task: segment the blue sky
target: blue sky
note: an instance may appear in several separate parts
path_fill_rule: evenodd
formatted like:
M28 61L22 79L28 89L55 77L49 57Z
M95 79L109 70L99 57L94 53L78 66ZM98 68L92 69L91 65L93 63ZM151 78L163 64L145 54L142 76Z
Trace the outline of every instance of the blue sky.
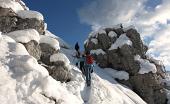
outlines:
M148 52L159 59L163 60L167 68L170 70L170 45L169 47L170 41L168 40L170 37L170 0L47 0L49 1L43 0L23 0L26 4L31 10L35 10L40 12L44 15L45 21L48 25L48 30L60 37L68 43L73 46L78 41L83 47L83 42L91 31L92 27L98 27L104 25L115 25L121 23L128 25L135 25L141 35L146 41L149 47L149 51Z
M49 0L48 2L44 0L23 0L26 4L31 10L35 10L40 12L44 15L45 21L48 25L48 29L53 33L59 36L65 40L67 42L72 45L77 41L82 45L88 34L90 33L91 29L90 25L83 23L80 22L80 19L78 14L78 10L83 6L88 4L90 0L74 0L74 3L73 0ZM148 10L153 10L154 7L161 3L161 0L148 0L148 2L146 2L146 6ZM149 40L147 39L146 39L147 41Z
M74 0L74 3L73 0L47 0L49 1L43 0L23 0L30 9L31 10L35 10L40 12L44 15L45 21L48 25L48 30L57 35L63 39L67 42L72 45L77 41L81 44L83 44L84 41L91 30L91 28L89 25L80 23L80 20L77 12L79 8L86 3L87 3L88 0Z

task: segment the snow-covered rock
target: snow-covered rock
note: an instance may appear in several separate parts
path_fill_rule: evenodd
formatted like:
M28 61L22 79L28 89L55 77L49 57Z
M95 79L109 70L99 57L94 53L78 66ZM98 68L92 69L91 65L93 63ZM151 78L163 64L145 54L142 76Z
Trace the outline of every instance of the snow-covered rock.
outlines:
M44 20L44 18L42 14L36 11L28 10L22 10L17 12L18 16L24 19L26 18L30 19L28 18L35 18L39 20Z
M54 38L48 36L42 35L40 35L40 41L38 42L43 43L44 43L48 44L56 50L59 50L60 48L58 40Z
M152 63L151 64L148 60L144 59L141 59L139 55L137 55L134 57L136 61L140 62L140 68L139 73L141 74L150 73L148 72L156 73L157 71L157 70L156 66Z
M91 40L94 44L98 44L98 40L94 38L91 39Z
M132 29L136 29L135 26L131 25L125 28L122 29L126 32L128 30Z
M6 8L10 8L14 11L17 12L21 10L24 10L22 6L17 2L10 0L0 0L0 7Z
M132 42L131 41L126 35L127 34L124 34L120 35L120 37L115 41L117 42L113 43L109 49L109 50L113 50L118 48L119 47L120 48L124 45L126 44L132 46Z
M160 80L165 78L165 75L164 66L157 62L149 58L147 58L146 53L148 49L146 45L143 42L139 34L136 29L132 26L125 28L120 24L117 29L113 27L115 26L110 26L102 27L102 29L106 31L106 34L102 34L98 35L101 28L96 31L92 31L89 35L89 36L84 45L86 50L93 50L100 49L104 50L105 54L94 54L94 58L96 62L100 67L105 68L111 68L116 70L117 71L110 70L113 71L108 73L113 73L113 78L114 78L121 83L126 85L138 93L147 103L152 104L161 104L166 102L166 92L162 89L164 89L163 83ZM93 43L90 39L94 38L98 40L98 44L91 44ZM140 61L135 60L135 55L139 55L142 59L139 59ZM103 71L107 72L107 69ZM127 80L122 80L123 78ZM162 90L157 90L157 89L161 89ZM123 73L126 72L128 73Z
M119 71L109 68L104 68L105 71L109 73L107 74L109 74L114 78L121 80L128 80L129 78L129 73L128 73L124 71Z
M32 29L27 29L23 30L19 30L5 34L8 36L14 39L15 41L23 43L27 43L32 40L34 40L39 43L40 38L39 34L36 30Z
M50 58L50 62L55 62L60 61L64 62L66 66L70 64L70 62L68 58L62 53L56 53L58 54L53 54Z
M109 37L114 38L112 37L117 37L117 35L114 31L110 31L108 34Z
M91 50L90 53L93 54L99 55L102 54L102 55L106 54L102 49L98 49L96 50Z

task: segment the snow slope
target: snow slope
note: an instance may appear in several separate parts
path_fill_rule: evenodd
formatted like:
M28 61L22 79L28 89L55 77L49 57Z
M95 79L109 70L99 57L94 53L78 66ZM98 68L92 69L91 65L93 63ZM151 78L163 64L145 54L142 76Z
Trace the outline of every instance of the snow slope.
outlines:
M0 80L0 101L4 104L54 104L56 99L56 102L63 104L146 104L141 98L128 88L119 84L113 79L111 75L96 65L94 69L96 69L92 75L92 83L91 87L86 87L84 77L78 68L71 64L72 70L71 69L72 76L72 80L67 83L61 83L55 80L50 76L49 77L48 71L37 62L36 59L29 55L27 51L23 45L14 41L14 40L7 36L2 35L0 39L0 68L0 75L3 76ZM70 62L73 63L74 57L72 57L71 53L74 53L74 50L69 49L61 48L61 52L63 52L70 58Z
M71 94L65 87L65 86L58 81L54 80L51 76L49 76L47 69L38 64L37 60L31 56L29 54L23 45L19 43L16 43L14 40L7 36L2 35L0 39L0 71L0 75L4 78L0 78L0 92L1 90L0 96L0 100L1 104L55 104L54 100L49 99L51 98L55 99L58 102L63 102L60 104L82 104L82 101L78 99L75 95Z
M78 72L76 76L74 76L78 83L76 82L75 81L73 85L70 86L76 86L77 84L77 87L80 86L80 88L71 88L73 89L69 91L72 92L76 93L76 94L81 92L81 96L85 104L146 104L140 97L131 90L130 89L126 87L121 85L115 81L110 73L102 69L96 65L95 65L94 69L94 73L92 75L92 83L91 87L86 87L85 82L82 78L81 76L81 72ZM70 60L73 60L70 62L74 62L74 58L72 57L70 53L74 53L74 50L70 50L64 49L62 47L61 51L65 53ZM77 70L78 71L78 68ZM126 80L126 77L125 78Z

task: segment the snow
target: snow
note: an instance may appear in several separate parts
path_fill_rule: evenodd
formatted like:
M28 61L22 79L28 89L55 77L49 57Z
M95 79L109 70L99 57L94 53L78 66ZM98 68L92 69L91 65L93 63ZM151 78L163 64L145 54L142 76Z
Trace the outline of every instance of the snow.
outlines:
M64 40L57 36L51 33L50 31L46 30L45 33L45 35L56 39L60 42L59 43L60 47L67 48L71 48L71 46L64 41Z
M127 34L124 34L120 35L120 37L115 41L117 42L113 43L109 49L109 50L113 50L118 48L119 47L120 48L124 45L126 44L132 46L132 42L131 41L126 35Z
M5 41L12 42L17 42L15 40L10 37L6 35L1 35L1 39Z
M98 40L96 38L92 38L91 41L92 42L95 44L98 44Z
M102 55L107 54L101 49L97 49L95 50L91 50L90 53L93 54L99 55L102 54Z
M82 78L82 74L78 68L74 67L71 69L74 69L70 71L72 71L73 81L66 83L66 86L69 92L70 92L77 96L78 98L83 100L84 102L84 104L146 104L140 97L127 87L123 86L116 82L113 78L118 78L127 80L129 76L128 77L128 73L124 72L118 72L116 71L118 75L116 76L112 74L115 71L108 72L110 71L105 71L110 69L106 69L106 70L99 67L97 66L99 65L95 65L94 70L94 71L92 74L92 82L91 87L88 87L86 86L84 76ZM69 60L74 60L74 57L69 53L73 53L74 50L62 49L62 53L63 52L66 54L69 59ZM73 61L71 61L72 64ZM111 70L113 70L112 68Z
M24 10L22 6L17 2L10 0L0 0L0 7L5 8L10 8L15 12L17 13L18 11L23 10Z
M25 5L26 4L22 1L18 1L22 4L21 5L25 6L25 9L28 10L30 9Z
M84 46L86 44L88 44L89 40L87 38L84 42Z
M61 104L83 104L81 100L80 100L74 95L68 91L64 84L60 83L60 82L55 80L50 76L49 75L47 69L38 64L37 60L33 57L29 55L25 48L22 44L14 42L14 40L12 43L10 38L6 38L7 36L2 35L1 39L0 40L0 69L0 76L4 78L0 78L0 89L1 93L0 94L0 100L2 104L55 104L55 102L49 99L50 97L56 99L56 101L61 102L63 103Z
M5 34L8 36L14 39L15 41L23 43L27 43L32 40L36 40L34 41L39 42L40 38L39 33L34 29L27 29L23 30L19 30Z
M160 60L159 60L155 57L153 57L149 55L147 55L147 58L155 63L155 64L163 66L163 62Z
M50 62L53 62L60 61L64 62L66 66L70 64L70 62L68 58L62 53L56 53L58 54L54 54L50 56Z
M112 37L117 37L117 35L114 31L110 31L108 34L109 37L114 38Z
M125 28L123 28L124 33L125 32L131 29L135 29L136 30L135 26L131 25Z
M97 73L92 74L92 84L90 89L87 89L89 95L86 95L88 100L87 103L88 104L146 104L140 97L131 90L128 88L119 84L108 74L102 69L97 66L96 66L94 71Z
M106 71L102 69L95 65L94 69L94 73L92 75L92 84L90 88L86 86L84 77L79 69L73 65L70 65L72 70L71 69L72 80L67 83L62 83L53 79L45 68L38 64L37 60L34 57L30 56L23 45L14 41L11 42L11 38L5 38L9 36L2 35L0 39L0 76L2 77L0 80L0 99L1 103L6 104L54 104L56 103L48 98L55 99L58 103L65 104L146 104L140 97L127 87L121 85L114 80L112 73ZM66 56L62 53L51 55L50 59L51 61L64 60L65 63L70 63ZM73 52L73 50L62 48L64 53L69 56L70 60L74 60L73 56L69 54ZM125 79L125 75L121 74L119 77L122 75L123 79Z
M52 48L54 48L55 50L59 50L60 48L58 40L54 38L48 36L42 35L40 35L40 41L38 42L43 43L49 44Z
M166 93L168 101L167 104L170 104L170 90L166 90L167 94Z
M129 78L129 73L128 73L124 71L118 71L111 68L104 68L104 70L114 78L116 78L120 80L128 80Z
M106 34L106 31L103 29L99 29L98 32L100 34Z
M24 19L26 18L30 19L28 18L35 18L39 20L44 20L44 18L42 14L36 11L28 10L22 10L17 12L18 16Z
M141 74L150 73L148 72L156 73L157 71L157 70L156 66L152 63L151 64L148 60L144 59L141 59L139 55L137 55L133 58L137 61L140 62L140 69L138 73Z
M93 31L89 34L88 38L97 38L98 35L98 31Z

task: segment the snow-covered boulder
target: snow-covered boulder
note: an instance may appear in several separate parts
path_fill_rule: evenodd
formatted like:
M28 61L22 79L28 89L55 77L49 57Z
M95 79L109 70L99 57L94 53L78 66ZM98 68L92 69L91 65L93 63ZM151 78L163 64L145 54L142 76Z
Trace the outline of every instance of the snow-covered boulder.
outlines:
M115 41L117 42L113 43L109 49L109 50L113 50L119 48L120 48L124 45L126 44L132 46L132 42L130 40L126 35L127 34L124 34L120 35L120 37Z
M0 0L0 7L5 8L10 8L14 11L17 12L21 10L25 10L24 9L19 3L12 0Z
M22 18L24 19L28 19L35 18L39 20L44 20L44 18L42 14L36 11L26 10L22 10L18 12L17 11L17 15Z
M150 73L148 72L156 73L157 71L157 70L156 66L152 63L149 62L149 61L145 59L140 59L142 58L138 55L137 55L133 58L136 58L134 59L140 63L140 68L139 73L141 74Z
M54 49L55 49L57 52L60 48L58 40L48 36L42 35L40 35L40 43L48 44Z
M24 30L19 30L8 33L6 35L12 38L17 42L23 43L27 43L32 40L36 41L38 44L40 39L39 33L35 30L33 29L26 29Z
M42 14L38 13L39 12L25 10L23 9L17 11L17 12L12 9L15 8L15 9L19 8L18 4L19 5L21 6L22 9L22 7L20 4L22 2L20 1L15 1L17 2L10 0L1 0L0 3L0 32L1 30L4 34L5 33L11 32L17 30L29 29L33 29L37 30L40 34L44 34L44 31L45 27ZM11 4L7 4L9 3L12 2L12 4ZM10 6L11 5L12 5L12 6ZM15 6L13 7L12 7L13 6Z
M41 35L40 38L40 45L42 53L41 57L41 61L45 64L50 65L50 56L54 54L58 53L58 52L60 48L58 40L55 39L51 37L43 35Z
M50 62L53 64L52 67L48 68L48 72L49 71L51 76L55 79L63 82L66 82L71 80L71 76L70 72L71 68L69 59L62 53L56 53L58 54L54 54L50 56Z
M0 7L0 16L16 16L16 13L10 8L4 8Z

